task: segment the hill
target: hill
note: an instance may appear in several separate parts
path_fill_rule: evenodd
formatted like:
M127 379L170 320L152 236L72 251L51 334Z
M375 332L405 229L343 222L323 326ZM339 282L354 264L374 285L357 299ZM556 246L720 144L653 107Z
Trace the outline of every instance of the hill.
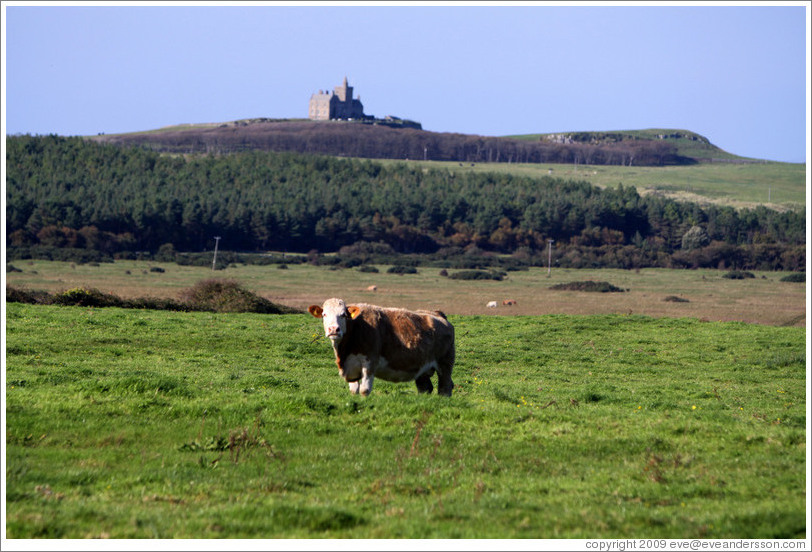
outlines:
M396 122L370 121L318 121L287 119L247 119L231 122L172 126L148 131L90 137L94 141L122 145L143 145L162 153L230 153L255 150L280 151L337 156L382 159L448 161L468 163L568 163L602 165L670 166L721 160L741 162L753 161L734 156L712 145L707 138L688 131L662 129L614 132L585 132L558 134L497 137L427 131Z
M759 162L761 160L740 157L725 151L712 144L708 138L690 131L674 129L645 129L636 130L593 132L575 132L521 135L509 136L515 139L556 143L574 143L595 145L625 142L654 141L662 141L677 148L677 154L682 157L692 159L698 162L734 162L738 163Z

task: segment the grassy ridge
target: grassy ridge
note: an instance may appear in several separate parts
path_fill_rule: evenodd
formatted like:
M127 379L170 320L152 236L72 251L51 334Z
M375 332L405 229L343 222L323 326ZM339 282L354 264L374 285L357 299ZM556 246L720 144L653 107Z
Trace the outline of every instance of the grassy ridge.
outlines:
M7 304L7 537L114 537L419 538L446 537L802 537L805 530L805 329L646 318L635 316L451 317L458 335L457 389L451 400L417 395L413 385L379 382L367 400L350 396L337 375L319 323L307 316L155 312Z
M658 193L680 200L751 208L760 205L781 209L803 209L806 201L806 166L802 164L776 163L744 164L703 164L683 166L659 167L553 164L480 163L463 165L453 162L425 161L409 161L409 163L429 168L444 168L452 172L471 171L505 173L528 177L540 177L550 174L557 177L587 181L599 187L617 188L619 184L635 187L639 193ZM402 163L402 161L378 160L382 164Z

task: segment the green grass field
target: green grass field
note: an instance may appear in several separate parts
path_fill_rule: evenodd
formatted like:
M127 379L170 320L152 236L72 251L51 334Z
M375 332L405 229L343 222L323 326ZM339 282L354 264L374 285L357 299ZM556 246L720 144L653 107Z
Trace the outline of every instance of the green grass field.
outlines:
M455 162L409 161L408 163L428 168L438 168L454 172L469 171L507 173L531 177L551 176L586 181L600 187L634 186L640 194L657 193L679 200L732 206L737 208L763 205L778 209L803 209L806 201L806 168L805 164L771 163L731 164L723 163L660 167L638 167L598 165L492 163L460 164ZM376 162L387 164L405 162L381 160Z
M418 396L413 385L377 382L370 398L351 396L338 376L319 322L308 315L269 316L33 306L7 304L6 447L7 538L236 538L524 538L663 537L800 538L806 533L805 490L806 420L805 329L616 315L582 316L450 316L458 331L454 397Z

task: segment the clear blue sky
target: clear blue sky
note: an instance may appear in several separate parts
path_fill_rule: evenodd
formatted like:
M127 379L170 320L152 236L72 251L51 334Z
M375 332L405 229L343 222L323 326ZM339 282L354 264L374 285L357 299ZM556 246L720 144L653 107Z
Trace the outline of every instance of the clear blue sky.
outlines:
M426 130L496 136L528 133L655 128L677 128L698 132L726 151L739 155L781 161L806 162L808 143L806 34L809 2L789 6L749 7L739 5L629 6L396 6L194 6L61 6L5 4L5 121L7 133L78 135L144 130L180 123L219 122L252 117L305 118L311 93L339 85L346 75L368 113L380 117L391 114L420 121Z

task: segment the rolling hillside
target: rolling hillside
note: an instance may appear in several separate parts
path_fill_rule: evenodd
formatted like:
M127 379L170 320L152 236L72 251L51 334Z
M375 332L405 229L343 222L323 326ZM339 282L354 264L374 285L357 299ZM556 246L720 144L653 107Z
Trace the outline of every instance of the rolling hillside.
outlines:
M90 137L94 141L123 145L144 145L157 151L169 153L227 153L256 150L320 154L339 156L383 159L447 161L469 163L570 163L596 165L641 166L664 166L687 165L720 160L744 163L754 161L734 156L712 145L708 139L690 131L660 129L612 132L582 132L551 135L533 135L497 137L435 132L359 121L321 121L266 119L248 119L234 122L179 125L140 132Z

